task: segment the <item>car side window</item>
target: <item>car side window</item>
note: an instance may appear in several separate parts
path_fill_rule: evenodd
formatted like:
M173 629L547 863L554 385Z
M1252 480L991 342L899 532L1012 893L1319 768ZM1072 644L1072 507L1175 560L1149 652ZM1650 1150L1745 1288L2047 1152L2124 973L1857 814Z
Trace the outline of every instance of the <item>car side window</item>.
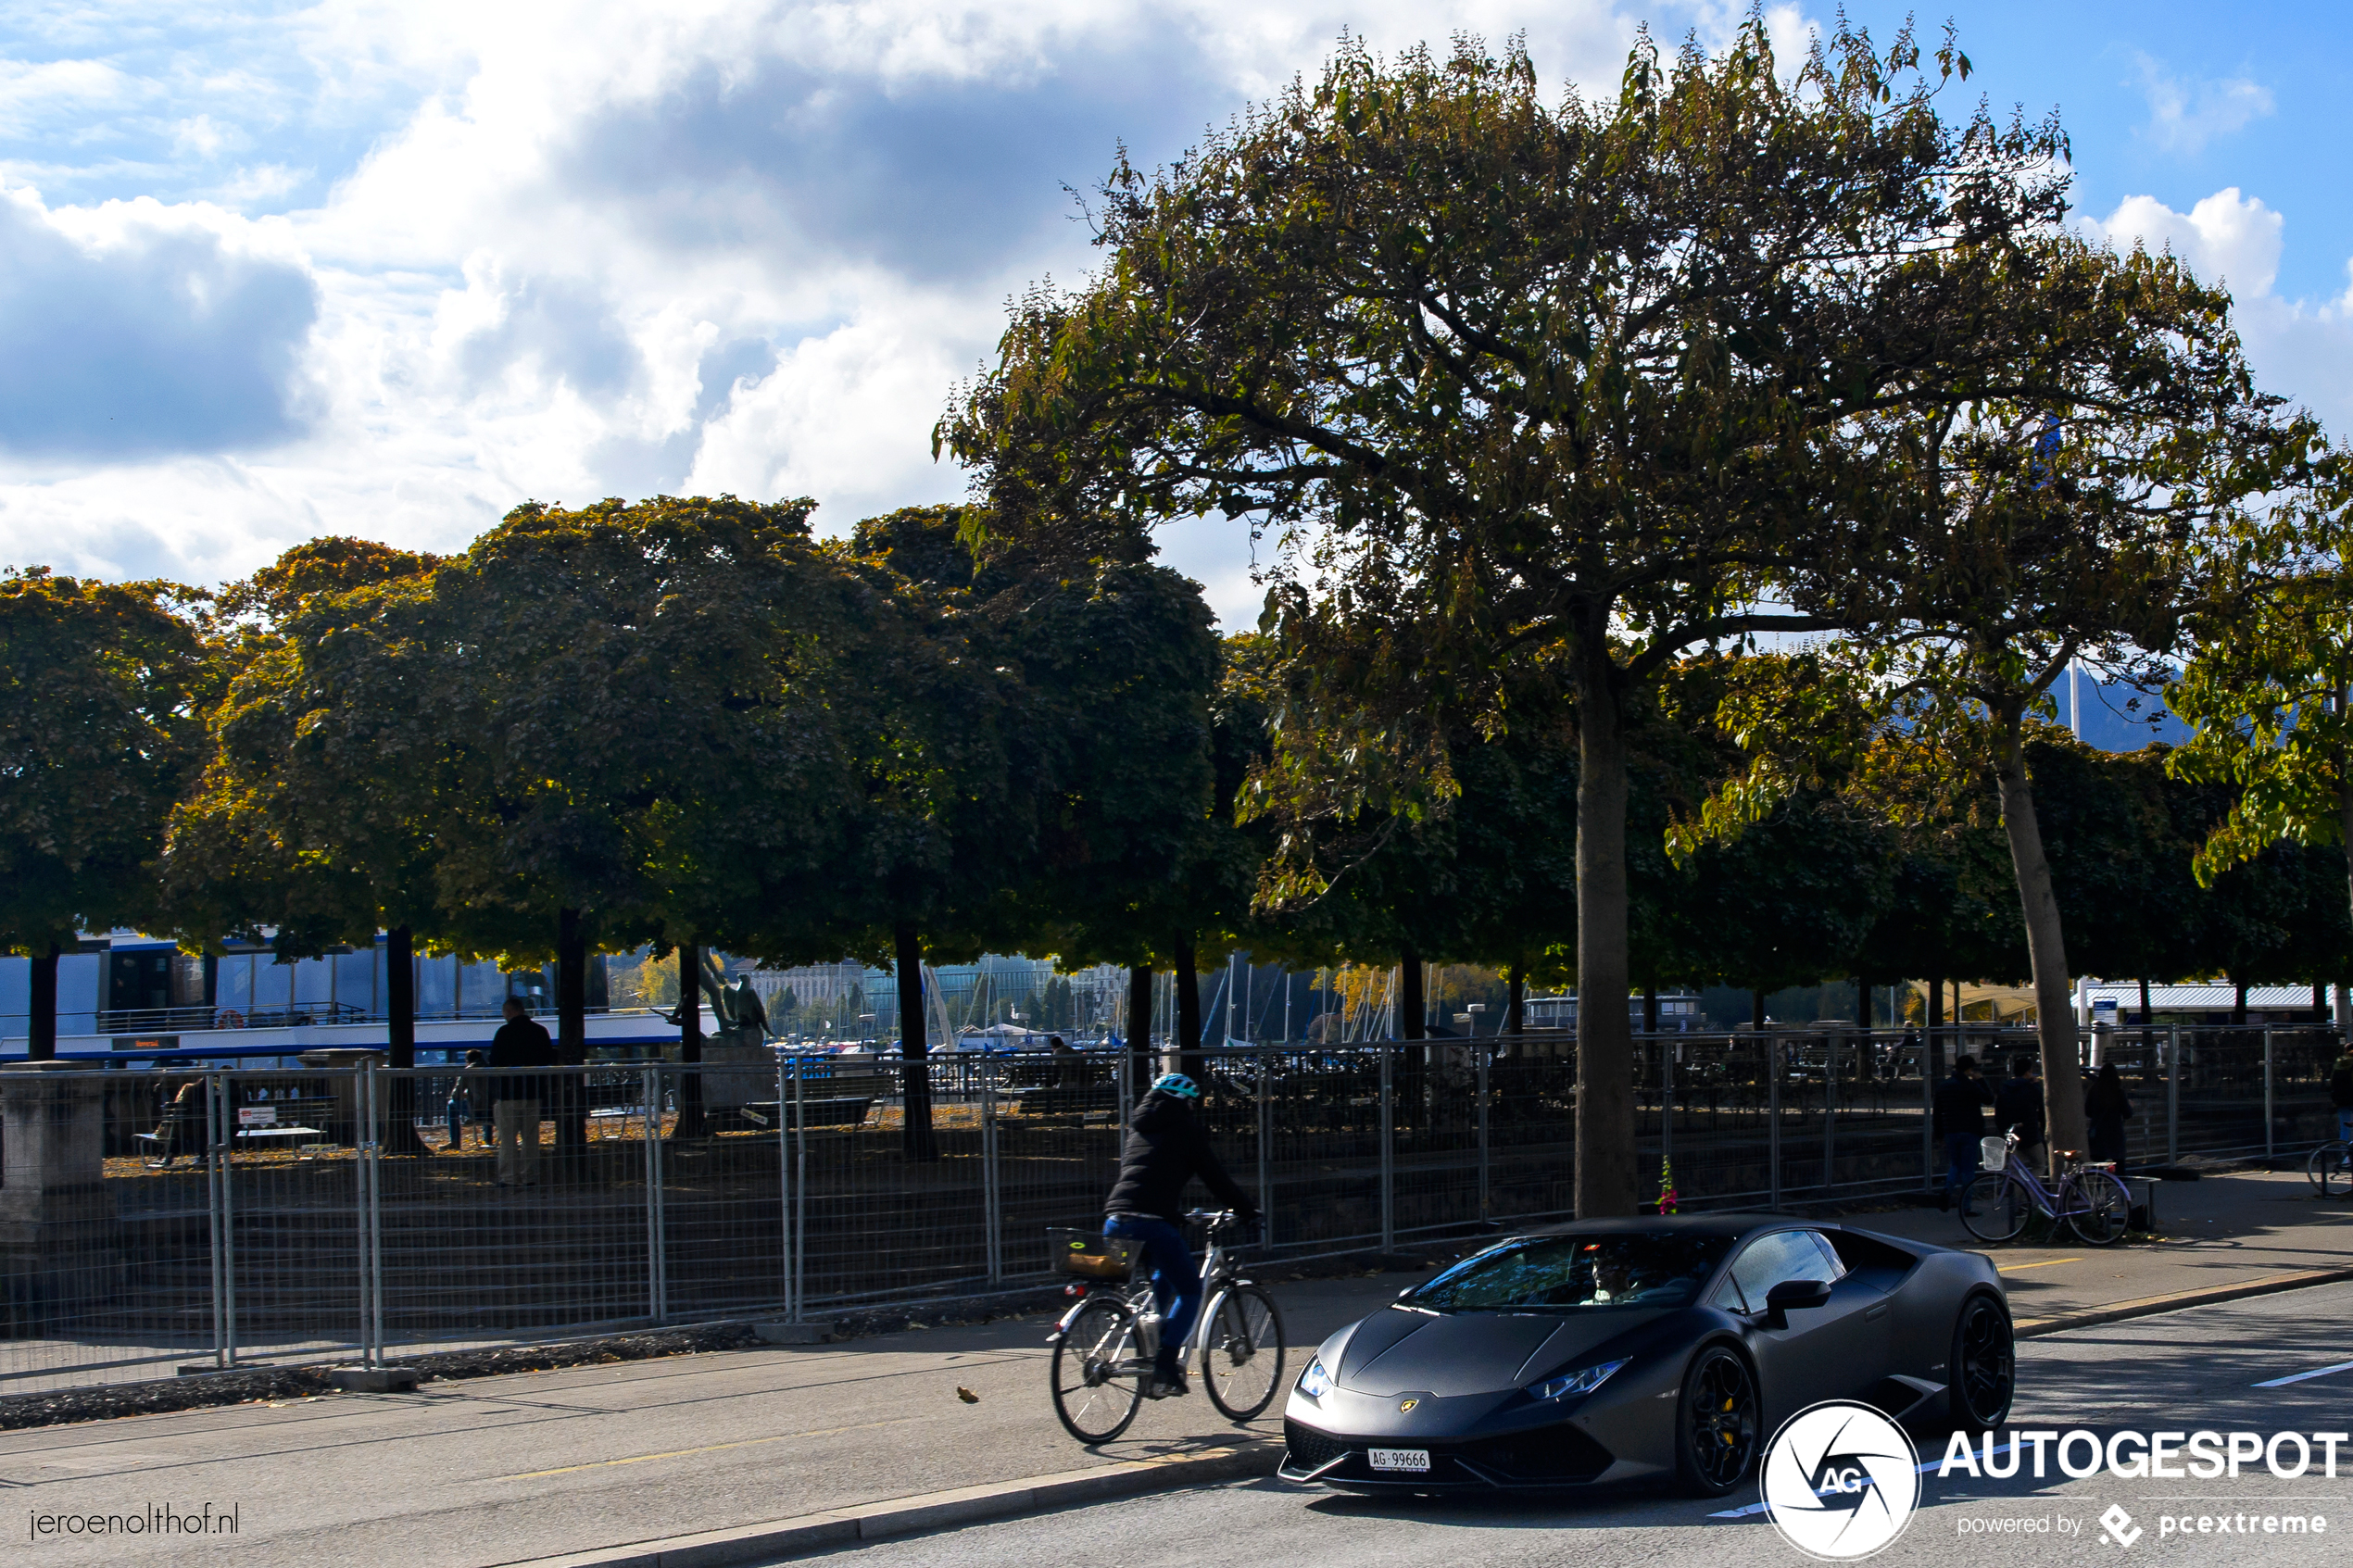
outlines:
M1749 1309L1742 1294L1736 1275L1729 1273L1709 1299L1709 1304L1724 1311L1734 1313L1746 1313Z
M1732 1265L1731 1279L1746 1301L1762 1306L1773 1286L1790 1280L1834 1280L1842 1271L1818 1236L1806 1231L1787 1231L1763 1236L1751 1242Z
M1849 1272L1830 1240L1819 1233L1808 1232L1802 1233L1818 1250L1825 1272L1814 1276L1827 1283L1834 1283Z

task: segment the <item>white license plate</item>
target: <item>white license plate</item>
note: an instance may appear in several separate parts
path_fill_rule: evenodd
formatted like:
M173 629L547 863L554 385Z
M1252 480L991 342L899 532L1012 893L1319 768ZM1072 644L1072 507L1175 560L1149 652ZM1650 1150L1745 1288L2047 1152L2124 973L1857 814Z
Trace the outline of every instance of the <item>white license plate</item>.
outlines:
M1428 1449L1374 1448L1367 1450L1371 1469L1378 1471L1427 1474L1430 1469L1430 1457Z

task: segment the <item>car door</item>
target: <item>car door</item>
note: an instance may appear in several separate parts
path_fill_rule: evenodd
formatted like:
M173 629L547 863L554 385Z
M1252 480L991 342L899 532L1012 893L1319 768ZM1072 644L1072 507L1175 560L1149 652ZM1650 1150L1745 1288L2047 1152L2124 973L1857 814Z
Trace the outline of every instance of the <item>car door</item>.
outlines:
M1776 1422L1820 1399L1860 1397L1885 1376L1890 1319L1887 1297L1879 1287L1849 1274L1828 1241L1813 1230L1795 1228L1768 1233L1751 1239L1733 1261L1727 1285L1736 1292L1755 1325L1761 1388L1770 1421ZM1769 1312L1765 1304L1772 1286L1793 1280L1819 1280L1831 1285L1831 1299L1821 1306Z

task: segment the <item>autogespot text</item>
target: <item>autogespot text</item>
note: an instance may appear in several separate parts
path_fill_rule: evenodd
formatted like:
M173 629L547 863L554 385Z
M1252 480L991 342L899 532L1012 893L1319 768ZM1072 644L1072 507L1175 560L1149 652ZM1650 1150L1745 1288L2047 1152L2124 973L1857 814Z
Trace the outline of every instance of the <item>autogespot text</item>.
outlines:
M1954 1432L1936 1474L1942 1478L1959 1473L1973 1477L2007 1478L2025 1473L2045 1479L2053 1468L2069 1478L2082 1479L2104 1474L2118 1478L2234 1479L2259 1463L2275 1478L2291 1479L2312 1474L2335 1479L2340 1448L2353 1442L2353 1434L2343 1432L2259 1434L2207 1430L2097 1433L2080 1429L2068 1431L2029 1430L1984 1434L1975 1444L1967 1433Z

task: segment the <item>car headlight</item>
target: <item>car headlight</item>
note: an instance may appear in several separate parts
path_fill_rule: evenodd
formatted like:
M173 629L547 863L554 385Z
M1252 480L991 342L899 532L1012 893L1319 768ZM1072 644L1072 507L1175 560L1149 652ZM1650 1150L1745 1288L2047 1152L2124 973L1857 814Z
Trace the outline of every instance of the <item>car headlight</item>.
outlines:
M1603 1363L1551 1378L1528 1387L1526 1392L1537 1400L1547 1400L1591 1393L1617 1371L1628 1364L1630 1357Z
M1329 1375L1319 1359L1313 1359L1302 1374L1297 1385L1298 1391L1311 1398L1320 1398L1329 1393L1332 1386Z

